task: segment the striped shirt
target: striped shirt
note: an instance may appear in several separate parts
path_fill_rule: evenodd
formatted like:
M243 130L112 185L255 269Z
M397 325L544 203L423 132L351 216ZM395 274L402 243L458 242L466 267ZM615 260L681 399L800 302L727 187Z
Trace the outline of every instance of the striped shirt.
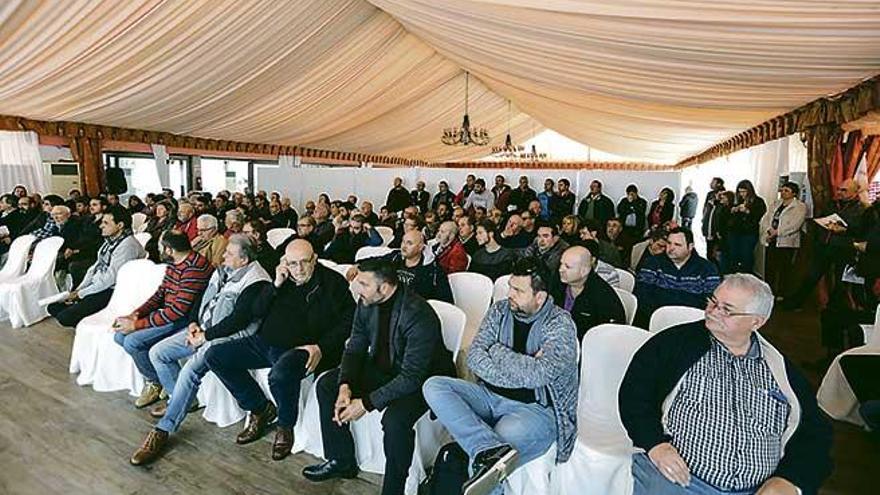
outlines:
M753 333L751 347L745 356L734 356L717 339L711 338L710 350L687 371L682 379L679 391L668 410L666 428L672 437L672 443L696 477L723 491L740 491L756 489L774 473L783 453L782 435L786 427L791 407L775 380L769 366L763 357L757 337Z
M187 316L193 306L205 290L212 274L213 268L209 261L203 256L193 250L186 258L179 263L167 266L163 280L157 291L135 312L138 317L135 323L135 328L139 329L166 325Z

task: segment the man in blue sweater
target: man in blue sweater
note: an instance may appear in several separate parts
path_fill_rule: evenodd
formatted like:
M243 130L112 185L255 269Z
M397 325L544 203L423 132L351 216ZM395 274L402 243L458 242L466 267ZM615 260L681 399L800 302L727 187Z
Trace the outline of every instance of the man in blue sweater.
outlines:
M661 307L674 305L704 308L707 299L721 282L716 266L698 255L694 249L693 235L690 230L679 227L668 232L666 252L646 258L637 273L637 279L634 293L638 300L638 308L634 324L646 329L651 316L655 310Z

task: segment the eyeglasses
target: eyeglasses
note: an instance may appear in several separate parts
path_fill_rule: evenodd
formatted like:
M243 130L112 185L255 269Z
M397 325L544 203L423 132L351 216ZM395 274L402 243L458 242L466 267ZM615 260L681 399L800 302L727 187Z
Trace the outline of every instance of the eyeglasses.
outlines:
M755 313L743 312L733 312L729 309L724 307L717 299L714 295L707 298L707 310L712 309L716 310L720 315L726 318L729 317L754 316L763 316Z

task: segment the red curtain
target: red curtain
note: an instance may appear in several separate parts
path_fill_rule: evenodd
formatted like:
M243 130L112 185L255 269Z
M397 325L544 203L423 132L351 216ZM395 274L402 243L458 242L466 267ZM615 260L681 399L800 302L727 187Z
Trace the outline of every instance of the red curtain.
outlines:
M834 189L846 180L854 178L860 161L865 152L865 139L860 131L853 131L848 134L845 139L842 135L837 144L831 163L830 171L831 177L831 184Z
M866 137L865 155L868 181L871 181L880 169L880 135Z

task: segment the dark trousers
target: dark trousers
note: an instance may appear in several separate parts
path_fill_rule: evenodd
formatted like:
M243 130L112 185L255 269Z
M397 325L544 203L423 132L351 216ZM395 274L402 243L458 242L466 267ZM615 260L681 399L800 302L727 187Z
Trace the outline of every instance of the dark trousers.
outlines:
M837 296L828 307L822 311L820 318L821 324L821 342L828 352L829 356L835 356L846 349L862 345L864 335L859 324L866 323L873 323L875 315L874 310L856 310L845 306L845 301Z
M872 430L880 429L880 383L877 379L880 374L880 355L847 355L840 359L841 368L856 398L861 405L860 412L863 418Z
M74 257L69 262L67 268L68 273L71 275L72 281L72 287L77 287L83 280L87 271L95 262L95 258L85 259L81 259Z
M301 381L307 375L306 364L309 356L307 351L299 349L287 349L270 346L259 334L210 346L205 357L208 365L235 398L241 408L253 413L261 412L268 406L268 400L262 390L248 370L271 367L269 375L269 387L278 409L278 426L291 429L296 423L299 412L298 405Z
M113 292L113 287L105 290L85 297L71 304L63 302L58 302L50 304L47 308L48 312L63 326L74 327L84 318L98 312L106 307L110 300Z
M385 410L381 421L383 432L383 444L386 461L382 495L402 495L414 451L415 433L413 428L415 423L427 410L427 406L420 392L393 400ZM348 464L356 464L354 443L348 423L339 427L333 420L335 405L338 394L339 369L337 368L322 376L317 382L316 394L319 403L322 435L325 457L330 460L336 460ZM372 369L365 369L362 374L364 381L353 386L353 398L360 398L378 388L388 381L388 377Z
M789 279L794 270L794 263L797 252L797 248L784 248L773 246L768 246L766 252L765 275L765 280L771 287L775 296L787 297L791 283Z
M724 273L752 273L754 269L755 256L754 253L758 238L757 234L738 234L730 234L727 240L727 251L723 257L725 266Z

